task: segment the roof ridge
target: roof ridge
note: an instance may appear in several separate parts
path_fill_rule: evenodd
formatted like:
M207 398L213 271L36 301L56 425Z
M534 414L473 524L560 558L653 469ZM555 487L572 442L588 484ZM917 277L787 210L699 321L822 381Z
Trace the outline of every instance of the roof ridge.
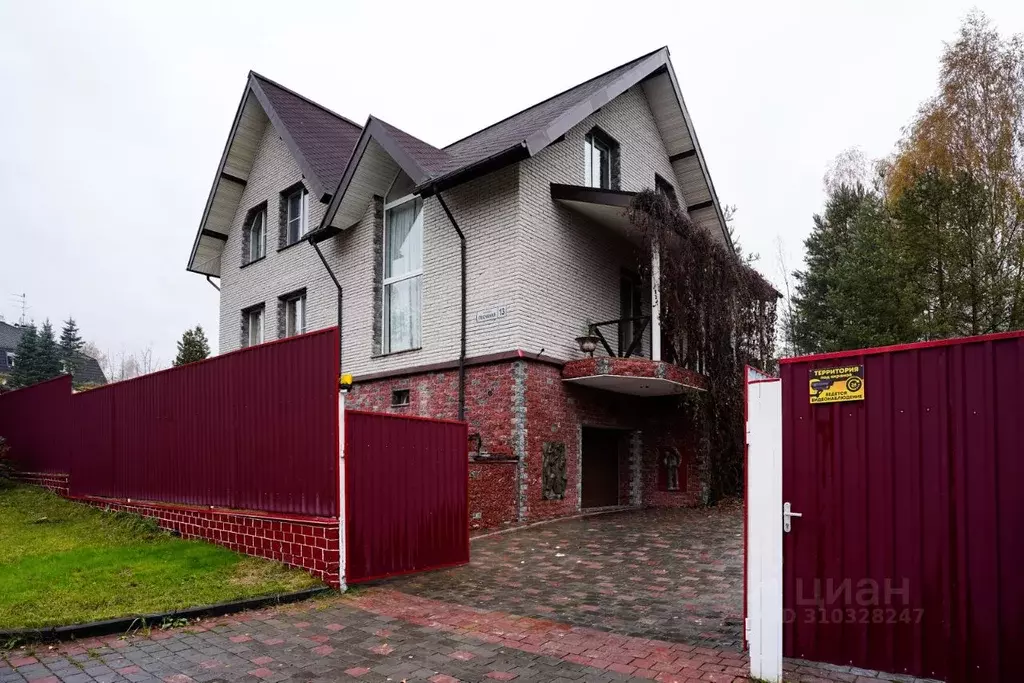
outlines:
M394 129L424 144L438 151L447 153L444 148L438 147L418 136L411 133L407 130L385 120L378 116L372 114L368 117L375 120L379 123Z
M527 112L569 92L583 86L625 66L634 62L638 62L651 56L662 50L668 50L667 46L663 46L645 54L622 63L578 84L569 87L547 98L525 108L453 142L440 149L447 150L457 144L486 131L502 123Z
M254 70L250 70L250 76L261 80L272 85L301 100L361 130L362 126L356 123L347 117L309 98L282 84L259 73Z

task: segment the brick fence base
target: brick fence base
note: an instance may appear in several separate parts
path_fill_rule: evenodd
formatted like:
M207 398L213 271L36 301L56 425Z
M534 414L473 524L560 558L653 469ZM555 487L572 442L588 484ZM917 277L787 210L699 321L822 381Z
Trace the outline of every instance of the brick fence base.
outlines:
M335 518L304 517L258 512L90 497L74 497L69 495L69 475L22 472L15 475L16 480L46 488L68 499L106 510L122 511L155 519L160 527L177 532L184 538L202 539L244 554L278 561L290 566L303 569L335 588L340 587L340 547L338 522Z
M69 475L61 473L19 472L15 472L12 477L16 480L26 484L40 486L64 497L69 496Z

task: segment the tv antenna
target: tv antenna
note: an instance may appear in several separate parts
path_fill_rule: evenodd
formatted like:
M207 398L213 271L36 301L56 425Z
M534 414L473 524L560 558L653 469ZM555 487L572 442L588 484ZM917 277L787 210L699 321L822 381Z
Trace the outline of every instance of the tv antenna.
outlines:
M12 295L17 299L21 309L21 313L18 324L21 326L25 326L28 322L27 315L28 306L27 305L27 296L25 292L21 294L16 294Z

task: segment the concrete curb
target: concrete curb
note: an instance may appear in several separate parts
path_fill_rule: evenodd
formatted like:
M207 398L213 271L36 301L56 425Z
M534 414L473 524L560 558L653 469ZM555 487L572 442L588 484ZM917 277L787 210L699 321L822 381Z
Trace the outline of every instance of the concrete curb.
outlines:
M87 638L126 632L134 626L140 627L144 624L151 626L158 626L166 619L194 619L219 616L270 606L299 602L320 595L335 591L329 587L317 587L289 593L259 597L146 615L134 615L120 618L63 626L6 630L0 630L0 642L51 642Z

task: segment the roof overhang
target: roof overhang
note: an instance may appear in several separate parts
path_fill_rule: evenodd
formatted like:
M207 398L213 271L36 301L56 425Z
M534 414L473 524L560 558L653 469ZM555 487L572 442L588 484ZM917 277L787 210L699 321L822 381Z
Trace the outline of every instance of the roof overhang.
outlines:
M632 226L627 217L627 210L637 193L633 192L551 183L551 198L574 212L629 238L635 237L636 230Z
M329 190L317 175L275 110L255 73L250 72L208 197L187 266L188 271L216 277L220 277L220 257L239 206L262 137L268 122L272 124L296 161L311 192L322 201L327 201Z
M400 170L405 172L417 187L429 182L431 175L414 160L375 117L369 116L337 189L332 198L321 224L315 232L330 236L353 226L364 216L367 206L374 196L383 196Z

